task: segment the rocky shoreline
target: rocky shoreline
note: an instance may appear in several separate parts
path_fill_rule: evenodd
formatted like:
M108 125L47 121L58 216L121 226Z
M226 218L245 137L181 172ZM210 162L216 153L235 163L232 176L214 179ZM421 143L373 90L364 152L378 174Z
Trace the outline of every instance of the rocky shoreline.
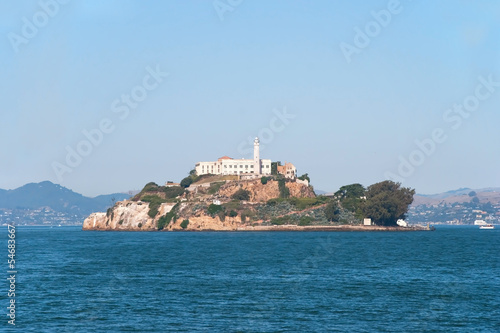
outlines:
M103 229L85 228L82 230L107 231L138 231L161 232L400 232L423 231L435 231L434 227L429 228L422 226L403 227L375 226L353 225L326 225L308 226L286 225L275 225L271 226L241 226L233 228L228 228L216 229L212 228L186 229L170 229L158 230L118 229Z

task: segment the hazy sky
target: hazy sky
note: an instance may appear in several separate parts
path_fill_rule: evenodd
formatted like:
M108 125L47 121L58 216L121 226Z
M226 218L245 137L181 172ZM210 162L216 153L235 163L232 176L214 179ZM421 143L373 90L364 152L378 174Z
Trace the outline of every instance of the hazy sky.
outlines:
M0 1L0 83L1 95L0 188L9 189L31 182L50 180L89 196L141 188L148 182L180 181L198 161L211 161L223 156L252 158L249 140L259 134L262 143L261 158L294 162L300 174L308 172L315 188L333 192L343 185L358 182L366 186L390 177L423 193L435 193L462 187L480 188L500 185L500 2L495 0L391 1L299 1L229 0L211 1L43 0L39 1Z

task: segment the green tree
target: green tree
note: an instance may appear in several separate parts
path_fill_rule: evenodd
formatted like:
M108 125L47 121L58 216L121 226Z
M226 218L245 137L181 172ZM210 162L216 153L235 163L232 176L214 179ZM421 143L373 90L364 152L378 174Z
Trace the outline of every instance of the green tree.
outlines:
M341 187L336 193L335 191L335 195L340 201L341 205L344 209L354 213L356 217L360 219L363 218L363 212L364 198L366 193L366 189L359 183L347 185Z
M477 196L476 195L478 194L474 191L472 191L467 194L471 197Z
M265 177L261 177L260 181L261 179L261 184L265 185L266 183L267 185L268 179L268 178L264 176Z
M335 194L339 199L350 198L356 198L358 199L364 196L365 196L365 188L360 184L356 183L354 184L346 185L341 187Z
M279 161L275 162L272 162L271 165L271 175L278 175L278 168L276 167L281 166L281 162Z
M340 220L340 216L341 212L339 204L335 201L332 201L325 206L324 211L326 217L328 221L333 222L337 222Z
M192 177L188 176L181 180L180 186L184 188L186 188L190 186L193 182L193 181Z
M308 177L308 173L306 173L304 174L297 178L301 180L306 180L310 183L311 181L309 175Z
M400 183L396 183L388 180L369 186L366 193L367 198L363 208L365 216L371 218L376 225L395 226L398 219L404 219L408 210L408 206L413 202L414 189L402 187Z

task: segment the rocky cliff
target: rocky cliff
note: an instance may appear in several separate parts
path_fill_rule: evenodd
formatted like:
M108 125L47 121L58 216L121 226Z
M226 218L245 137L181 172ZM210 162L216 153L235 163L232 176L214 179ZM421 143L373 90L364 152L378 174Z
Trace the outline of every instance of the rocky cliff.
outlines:
M105 213L93 213L83 222L83 230L114 230L151 231L161 229L166 231L185 230L236 230L246 226L255 226L261 224L264 220L258 212L269 200L280 197L280 186L278 181L272 179L263 185L260 179L253 180L218 182L207 187L185 192L163 187L150 183L145 188L140 194L131 200L118 202ZM314 190L307 185L292 181L284 182L291 198L315 198ZM234 200L233 195L240 190L246 190L249 196L248 200ZM171 199L168 195L175 192L176 197Z
M280 193L278 181L273 180L269 180L266 184L262 184L260 180L252 180L254 181L231 182L225 184L219 189L218 194L222 197L229 198L237 191L241 189L249 191L250 197L250 202L266 202L271 199L280 197ZM307 197L312 198L316 196L313 190L308 186L295 182L286 182L285 185L290 192L290 197L302 198Z
M116 203L114 207L109 209L107 213L100 212L91 214L83 223L83 230L121 230L148 231L157 230L157 222L158 218L152 218L148 215L149 209L149 203L140 201L135 201L125 200ZM168 213L175 204L164 203L160 205L158 216L162 216Z

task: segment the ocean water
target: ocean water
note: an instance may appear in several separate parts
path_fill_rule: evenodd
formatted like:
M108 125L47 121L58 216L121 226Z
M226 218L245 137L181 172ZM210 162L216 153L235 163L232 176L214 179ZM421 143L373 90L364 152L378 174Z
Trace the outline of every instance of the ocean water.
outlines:
M72 227L47 228L41 227L17 227L16 327L12 331L23 332L500 332L500 230L480 230L476 227L439 227L433 232L384 232L372 233L350 232L210 232L202 233L176 232L91 232ZM6 314L8 285L4 279L1 305ZM4 315L0 330L9 331L8 317ZM4 232L4 251L7 258L7 239ZM7 264L3 259L5 275L8 269Z

